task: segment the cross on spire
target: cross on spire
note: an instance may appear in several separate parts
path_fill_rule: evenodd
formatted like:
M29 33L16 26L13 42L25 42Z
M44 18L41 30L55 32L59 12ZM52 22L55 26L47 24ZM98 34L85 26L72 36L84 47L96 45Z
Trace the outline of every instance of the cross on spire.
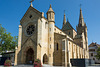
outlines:
M33 7L32 2L35 0L31 0L30 2L32 7Z
M65 9L64 12L65 14Z
M82 5L83 4L80 4L80 9Z

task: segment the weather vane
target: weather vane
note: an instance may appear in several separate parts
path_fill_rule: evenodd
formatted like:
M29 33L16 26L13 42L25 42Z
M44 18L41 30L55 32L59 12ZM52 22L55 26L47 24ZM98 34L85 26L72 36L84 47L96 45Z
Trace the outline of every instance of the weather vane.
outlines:
M30 2L32 7L33 7L32 2L35 0L31 0Z

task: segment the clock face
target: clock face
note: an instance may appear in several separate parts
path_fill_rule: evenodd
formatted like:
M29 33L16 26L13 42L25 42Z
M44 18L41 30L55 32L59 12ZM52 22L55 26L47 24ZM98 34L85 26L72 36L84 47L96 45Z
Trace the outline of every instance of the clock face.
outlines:
M35 29L34 25L29 25L27 28L26 33L27 31L27 35L32 35L34 31L34 27Z

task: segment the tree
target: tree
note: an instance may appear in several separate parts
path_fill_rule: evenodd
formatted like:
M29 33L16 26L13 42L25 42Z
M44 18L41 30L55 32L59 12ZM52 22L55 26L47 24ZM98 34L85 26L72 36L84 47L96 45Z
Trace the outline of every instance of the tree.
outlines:
M97 55L95 56L99 61L100 59L100 46L97 50Z
M17 40L18 38L16 36L12 37L11 34L12 33L6 32L5 28L2 27L0 23L0 52L7 52L5 51L15 50L15 46L17 46Z

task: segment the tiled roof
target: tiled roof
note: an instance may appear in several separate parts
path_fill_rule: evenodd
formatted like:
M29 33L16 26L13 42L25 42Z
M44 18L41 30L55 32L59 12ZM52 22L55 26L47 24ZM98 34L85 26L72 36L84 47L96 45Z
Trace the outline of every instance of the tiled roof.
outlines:
M89 46L90 47L94 47L95 46L100 47L100 45L96 43L92 42Z

